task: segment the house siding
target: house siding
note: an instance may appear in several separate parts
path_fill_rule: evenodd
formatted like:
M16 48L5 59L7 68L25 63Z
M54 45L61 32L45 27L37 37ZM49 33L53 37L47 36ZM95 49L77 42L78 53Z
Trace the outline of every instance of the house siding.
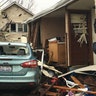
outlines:
M13 22L23 22L29 18L30 17L32 17L32 15L28 13L16 5L13 5L13 6L6 10L6 14L7 13L9 18L13 20Z
M1 20L0 24L0 28L1 34L3 31L4 35L3 33L4 37L3 35L1 39L0 37L0 41L8 41L15 42L13 41L19 42L20 41L21 42L22 37L25 37L27 41L28 30L29 31L27 23L26 26L26 31L24 30L24 26L25 27L23 22L29 18L31 18L33 16L30 12L29 14L29 10L28 13L26 10L19 6L15 4L11 6L10 6L7 8L3 10L2 11L2 15L0 15L0 22ZM21 26L18 25L21 24ZM12 25L13 23L13 27Z
M12 6L4 11L4 13L5 11L8 17L10 21L11 19L12 21L13 22L18 23L22 23L29 18L33 16L32 15L28 13L16 5L14 5ZM0 24L0 28L1 28L9 21L5 18L6 19L2 18L2 14L0 17L0 22L1 20Z

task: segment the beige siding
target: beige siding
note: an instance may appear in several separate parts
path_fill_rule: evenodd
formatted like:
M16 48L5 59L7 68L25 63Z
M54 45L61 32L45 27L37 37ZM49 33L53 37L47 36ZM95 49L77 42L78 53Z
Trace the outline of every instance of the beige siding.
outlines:
M41 24L41 29L40 27L41 31L40 29L41 33L41 41L43 45L43 48L45 44L45 40L48 39L56 37L64 37L64 29L65 31L64 24L64 19L62 18L46 18L48 19L44 18L43 17Z
M22 42L22 38L24 42L25 40L27 43L27 36L28 32L22 32L23 31L19 32L18 31L18 25L17 27L18 24L16 23L22 23L29 18L33 16L31 14L27 12L23 9L14 4L15 5L13 5L4 11L5 15L6 13L8 18L2 18L5 16L1 15L0 16L0 29L1 29L6 32L3 34L5 36L1 36L2 38L1 37L0 41L10 41L12 42L17 41L15 42L19 41L17 42ZM11 20L13 24L14 22L16 25L16 32L12 32L10 29L11 27L10 24L7 28L6 24L9 23L10 23ZM8 30L10 32L7 33ZM22 28L24 28L23 26ZM28 27L27 30L28 31Z
M2 16L0 14L0 29L6 24L7 20L8 19L2 19Z
M28 13L19 7L15 5L12 6L6 10L4 11L6 12L9 19L10 20L12 20L12 22L22 23L23 22L29 18L33 16L32 15ZM6 18L4 18L6 19L2 18L2 16L0 16L0 28L2 28L8 21Z
M27 19L33 15L29 14L25 11L19 7L15 5L13 6L7 10L6 9L6 13L7 13L9 18L13 20L15 22L22 22L26 20ZM22 16L19 16L20 15Z

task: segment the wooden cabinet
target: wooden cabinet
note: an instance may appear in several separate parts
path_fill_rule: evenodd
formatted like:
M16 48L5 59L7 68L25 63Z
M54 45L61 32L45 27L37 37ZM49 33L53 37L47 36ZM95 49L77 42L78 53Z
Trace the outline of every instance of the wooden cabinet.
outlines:
M65 51L66 53L65 48L65 42L49 42L49 56L51 59L51 61L61 63L65 63L65 54L66 56Z

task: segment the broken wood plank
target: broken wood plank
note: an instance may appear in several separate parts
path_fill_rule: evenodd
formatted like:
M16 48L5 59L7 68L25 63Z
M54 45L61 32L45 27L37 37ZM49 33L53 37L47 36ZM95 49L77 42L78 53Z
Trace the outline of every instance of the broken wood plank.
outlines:
M71 76L72 80L77 84L81 87L79 88L85 88L85 87L75 76Z
M56 77L55 80L49 87L48 85L48 88L43 92L42 92L40 96L44 96L54 85L57 81Z
M48 91L47 93L46 91L46 95L49 96L59 96L59 93L55 92Z
M82 92L90 94L96 94L96 91L87 91L83 90L80 88L76 89L78 88L71 88L64 86L59 86L53 85L52 87L57 89L66 90L79 92ZM45 87L50 87L52 85L44 84Z

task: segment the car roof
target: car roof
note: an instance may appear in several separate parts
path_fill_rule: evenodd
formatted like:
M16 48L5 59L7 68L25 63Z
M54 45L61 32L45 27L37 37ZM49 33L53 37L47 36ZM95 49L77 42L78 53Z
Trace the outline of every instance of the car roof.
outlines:
M0 42L0 45L20 45L25 46L29 44L27 43L15 42Z

